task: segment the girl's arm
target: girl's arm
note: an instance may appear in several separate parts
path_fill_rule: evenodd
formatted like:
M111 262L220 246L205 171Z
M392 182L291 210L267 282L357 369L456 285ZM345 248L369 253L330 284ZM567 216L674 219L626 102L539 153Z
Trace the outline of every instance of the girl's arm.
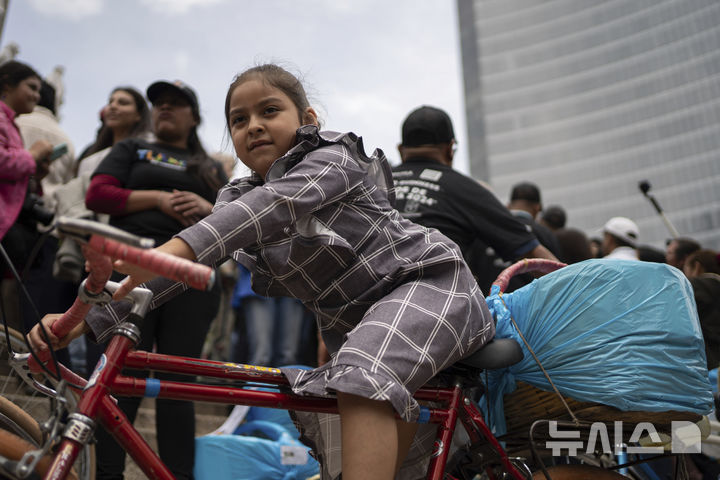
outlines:
M113 296L114 299L118 300L123 298L134 288L143 283L147 283L157 277L157 275L134 265L121 260L116 260L113 265L115 271L128 275L121 283L120 287ZM155 249L172 255L193 261L197 260L193 251L187 243L179 238L175 237Z
M141 284L153 292L150 310L154 309L189 289L186 284L172 281L162 277L158 277L153 274L123 262L115 262L114 268L130 275L121 282L121 286L114 296L115 300L105 307L93 307L85 318L86 328L92 340L102 343L112 331L113 327L121 323L127 317L132 305L126 301L116 300L123 296L133 288ZM192 251L181 239L173 238L156 249L191 260L196 260ZM223 258L218 260L214 266L218 265L227 259Z
M196 224L184 230L178 234L194 251L198 260L205 264L230 255L236 250L259 243L303 217L329 204L345 199L351 191L361 185L364 180L366 173L343 144L336 144L309 153L296 165L282 176L245 192L231 186L221 190L213 213Z

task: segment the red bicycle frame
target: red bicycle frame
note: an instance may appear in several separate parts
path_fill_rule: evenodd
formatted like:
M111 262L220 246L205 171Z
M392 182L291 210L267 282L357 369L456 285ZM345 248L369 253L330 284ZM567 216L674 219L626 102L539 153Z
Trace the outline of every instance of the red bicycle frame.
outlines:
M143 351L134 351L132 335L125 335L123 331L131 331L130 327L124 323L110 342L90 380L84 381L61 366L62 377L83 388L76 412L71 415L60 445L46 479L61 479L65 478L85 442L89 440L97 420L132 457L149 479L173 479L174 477L117 406L111 395L162 398L255 406L313 412L337 413L336 399L301 396L295 394L248 389L236 386L211 385L131 377L120 374L123 368L142 369L216 378L229 381L248 382L265 386L289 387L287 381L278 369L159 354ZM473 401L464 395L460 385L446 388L421 388L415 395L416 400L435 403L441 407L425 407L425 417L428 423L438 424L438 431L427 477L431 480L454 477L443 476L457 419L462 421L472 440L489 442L507 472L517 480L524 478L510 462L506 453L485 423L481 413Z
M76 411L71 414L46 479L65 479L83 445L91 439L97 420L131 456L150 479L173 479L172 474L136 430L116 404L111 395L160 398L233 404L312 412L337 413L337 401L332 398L305 396L289 393L255 390L236 385L215 385L131 377L120 374L124 368L159 371L277 387L289 391L289 384L279 369L159 354L133 349L139 340L139 328L129 321L116 327L115 333L89 380L84 380L60 365L60 374L80 395ZM460 420L474 443L485 442L496 452L496 460L513 479L525 479L511 463L507 454L487 426L480 411L464 389L465 379L459 376L453 386L444 388L424 387L413 396L420 402L434 406L421 406L423 421L439 425L427 476L429 480L453 479L444 472L456 423ZM105 279L97 278L85 295L109 297L105 281L109 275L109 261L105 254L146 265L150 264L165 276L201 286L205 285L211 277L205 266L154 256L153 250L138 250L102 236L128 236L123 232L118 234L110 227L75 221L65 225L65 231L79 235L91 234L84 250L89 263L95 262L104 268ZM50 327L61 338L72 326L63 321L65 316ZM32 359L28 362L35 372L40 368ZM81 316L68 314L76 324ZM86 303L80 307L86 312L89 307ZM142 307L146 309L149 305L148 299ZM527 268L526 264L516 268Z

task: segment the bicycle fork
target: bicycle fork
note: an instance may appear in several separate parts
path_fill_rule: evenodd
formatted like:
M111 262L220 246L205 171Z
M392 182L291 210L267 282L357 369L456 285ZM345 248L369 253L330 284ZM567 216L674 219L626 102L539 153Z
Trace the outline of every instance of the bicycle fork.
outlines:
M93 418L98 418L101 424L111 433L116 440L136 461L148 478L160 480L170 480L174 478L172 474L140 435L133 429L132 425L110 395L108 387L120 373L126 355L135 344L138 337L138 328L134 325L127 323L118 328L119 335L114 336L87 383L79 402L76 413L70 415L59 447L54 457L53 463L45 476L45 480L57 480L66 478L79 453L85 444L91 440L93 432L96 426Z

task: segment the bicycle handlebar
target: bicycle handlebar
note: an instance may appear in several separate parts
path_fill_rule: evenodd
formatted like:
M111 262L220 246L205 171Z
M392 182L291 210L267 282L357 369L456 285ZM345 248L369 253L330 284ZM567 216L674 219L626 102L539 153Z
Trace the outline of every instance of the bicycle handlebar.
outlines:
M549 273L566 266L566 264L558 261L536 258L532 258L530 259L523 259L504 269L498 276L492 285L496 285L500 288L500 292L504 292L511 278L516 275L532 271L536 271L542 273Z
M166 278L188 284L190 287L201 290L209 290L214 283L215 275L214 271L211 267L156 250L147 250L127 245L115 240L97 235L92 235L88 243L90 248L115 260L122 260Z
M82 251L90 267L88 276L83 285L86 294L91 297L102 294L106 283L110 278L112 271L112 263L110 258L84 245ZM77 325L82 321L90 309L92 305L84 301L78 296L71 307L58 319L50 327L51 332L59 338L63 338ZM42 358L44 362L48 358Z
M152 245L153 241L128 234L116 228L96 222L61 217L58 221L58 228L61 232L76 239L85 244L82 249L88 264L89 275L84 284L85 295L91 298L103 295L109 300L109 296L105 290L105 286L112 272L112 260L122 260L169 279L185 283L196 289L209 290L214 283L215 273L211 267L174 256L157 250L138 248ZM50 328L53 334L61 339L82 321L92 305L79 296L72 305ZM50 356L46 350L40 358L45 362Z

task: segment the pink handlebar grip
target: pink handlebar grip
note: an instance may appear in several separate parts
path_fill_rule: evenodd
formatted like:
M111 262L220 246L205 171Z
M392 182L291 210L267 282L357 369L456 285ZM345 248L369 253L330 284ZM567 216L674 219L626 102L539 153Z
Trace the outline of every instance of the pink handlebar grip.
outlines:
M495 281L492 285L497 285L500 289L501 293L505 291L511 278L516 275L532 271L536 271L542 273L549 273L566 266L566 264L558 261L536 258L530 259L523 259L508 267L500 273Z
M85 288L88 293L92 295L101 293L112 272L112 263L110 259L100 253L83 246L82 251L90 267L90 271L85 283ZM72 306L59 318L50 326L51 332L59 338L63 338L77 325L82 322L86 314L90 310L91 306L76 298ZM49 351L40 351L37 356L45 363L50 357Z
M93 234L82 250L88 264L89 275L85 282L85 293L92 296L100 294L103 290L113 271L112 259L120 259L172 280L183 282L196 289L208 290L212 287L214 280L214 270L210 267L155 250L137 248L109 238ZM77 297L72 306L59 318L52 323L50 330L56 337L63 338L77 325L81 323L91 307ZM47 351L38 352L38 358L46 363L51 354Z
M214 280L214 271L211 267L174 256L157 250L136 248L111 239L96 235L92 235L88 243L89 248L115 259L123 260L166 278L188 284L190 287L201 290L208 290L212 287Z

